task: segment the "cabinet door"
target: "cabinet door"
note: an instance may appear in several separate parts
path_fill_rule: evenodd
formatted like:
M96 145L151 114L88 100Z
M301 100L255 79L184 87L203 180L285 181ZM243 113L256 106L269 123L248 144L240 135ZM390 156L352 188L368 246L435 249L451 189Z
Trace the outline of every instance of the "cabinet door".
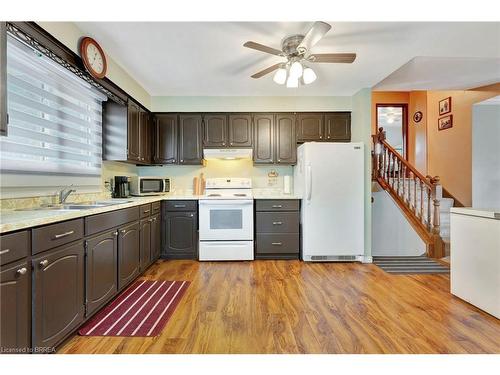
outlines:
M229 147L251 147L253 143L252 116L247 114L235 114L229 116Z
M201 126L202 118L200 114L185 114L179 116L179 164L201 164L202 158L202 136L201 132L202 124Z
M133 102L129 101L128 105L127 136L127 156L128 160L133 161L140 161L140 123L139 119L140 113L140 109L138 105Z
M296 154L297 145L296 140L296 135L295 131L296 129L295 116L292 114L276 114L275 135L275 162L279 164L296 164L297 159Z
M141 255L140 268L142 272L150 265L151 255L151 246L152 224L152 218L147 218L140 221L140 251Z
M259 114L254 116L254 131L255 137L254 136L253 158L255 164L266 164L274 162L274 114Z
M151 135L150 118L150 114L146 111L140 109L139 124L139 158L141 163L147 164L151 162Z
M297 137L299 142L312 141L319 141L324 139L324 117L322 113L301 113L297 115Z
M166 215L165 225L166 241L166 258L185 259L197 259L197 214L194 212L167 212Z
M123 288L139 275L140 271L140 246L139 223L138 221L127 226L120 228L118 240L118 287L120 291Z
M209 115L204 115L203 122L203 145L206 147L225 147L227 144L227 115L223 114L211 114Z
M346 112L341 112L337 113L330 113L325 115L325 119L326 135L327 140L336 141L350 141L351 137L351 118L350 113Z
M177 126L178 122L176 114L156 114L154 121L154 162L161 164L174 164L178 163L177 154L178 143L177 132Z
M7 123L8 119L7 114L7 89L6 60L6 49L7 39L6 26L6 22L0 21L0 135L7 135Z
M0 343L2 348L18 348L18 349L30 347L30 322L31 302L30 283L31 273L29 264L26 260L22 260L15 263L2 267L0 273L0 286L1 310Z
M160 256L161 248L161 224L160 213L152 217L151 238L151 255L150 264L157 260Z
M56 249L47 251L32 259L33 269L33 347L48 347L55 346L77 327L83 321L84 311L84 251L83 240L75 244L66 245Z
M87 306L86 311L86 315L90 315L112 297L117 293L117 241L118 231L113 230L88 240L86 244L86 302Z

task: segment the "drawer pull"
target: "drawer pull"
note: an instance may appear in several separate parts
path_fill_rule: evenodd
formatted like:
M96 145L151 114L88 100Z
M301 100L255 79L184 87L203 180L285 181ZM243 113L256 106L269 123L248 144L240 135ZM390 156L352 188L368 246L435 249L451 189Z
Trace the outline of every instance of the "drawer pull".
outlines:
M126 230L124 229L122 230L120 230L120 234L124 235L126 232Z
M15 272L20 275L25 275L27 272L27 268L24 267L19 269Z
M187 206L184 204L175 204L174 207L177 208L184 208Z
M153 220L151 221L156 222L157 218L156 217L151 219Z
M53 239L58 239L66 237L72 234L74 234L74 230L69 231L64 233L54 235Z
M48 260L42 260L44 261L40 261L39 265L42 267L46 267L48 264L49 263Z
M280 205L272 205L272 208L281 208L284 206Z
M276 222L271 223L274 225L281 225L284 223L280 221L276 221Z
M146 214L150 212L150 210L144 210L144 211L142 212Z
M272 242L272 245L275 246L282 246L283 245L282 242Z
M3 255L8 253L9 251L10 253L10 249L5 249L0 251L0 255Z
M118 231L116 231L112 234L115 236L118 236L119 232L118 234Z

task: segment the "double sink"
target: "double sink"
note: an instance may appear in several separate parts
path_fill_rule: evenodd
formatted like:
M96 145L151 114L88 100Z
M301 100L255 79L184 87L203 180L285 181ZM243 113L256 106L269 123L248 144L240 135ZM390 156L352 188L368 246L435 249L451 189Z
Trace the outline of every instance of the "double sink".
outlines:
M68 210L81 210L99 208L115 205L129 203L133 201L127 200L104 200L102 201L96 201L77 203L65 203L61 204L47 205L36 207L16 209L16 211L28 211L57 210L61 211Z

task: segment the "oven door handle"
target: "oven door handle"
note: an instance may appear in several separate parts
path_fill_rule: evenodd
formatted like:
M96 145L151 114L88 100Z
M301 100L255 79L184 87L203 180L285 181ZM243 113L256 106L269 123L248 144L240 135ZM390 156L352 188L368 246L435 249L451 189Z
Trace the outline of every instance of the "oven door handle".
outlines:
M199 205L208 206L228 206L228 205L232 206L251 205L253 204L253 200L241 200L237 201L233 200L217 200L213 199L215 200L206 200L208 201L201 200L199 201Z

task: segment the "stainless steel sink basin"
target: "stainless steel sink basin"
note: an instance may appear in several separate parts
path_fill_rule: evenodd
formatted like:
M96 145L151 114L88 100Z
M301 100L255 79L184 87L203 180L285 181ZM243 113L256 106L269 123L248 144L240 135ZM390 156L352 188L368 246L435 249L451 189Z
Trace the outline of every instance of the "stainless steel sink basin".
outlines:
M59 205L51 205L36 207L17 209L15 211L33 211L48 210L52 211L57 210L61 211L70 210L81 210L97 208L105 207L114 205L127 203L132 202L127 200L108 200L104 201L99 201L76 203L71 203Z

